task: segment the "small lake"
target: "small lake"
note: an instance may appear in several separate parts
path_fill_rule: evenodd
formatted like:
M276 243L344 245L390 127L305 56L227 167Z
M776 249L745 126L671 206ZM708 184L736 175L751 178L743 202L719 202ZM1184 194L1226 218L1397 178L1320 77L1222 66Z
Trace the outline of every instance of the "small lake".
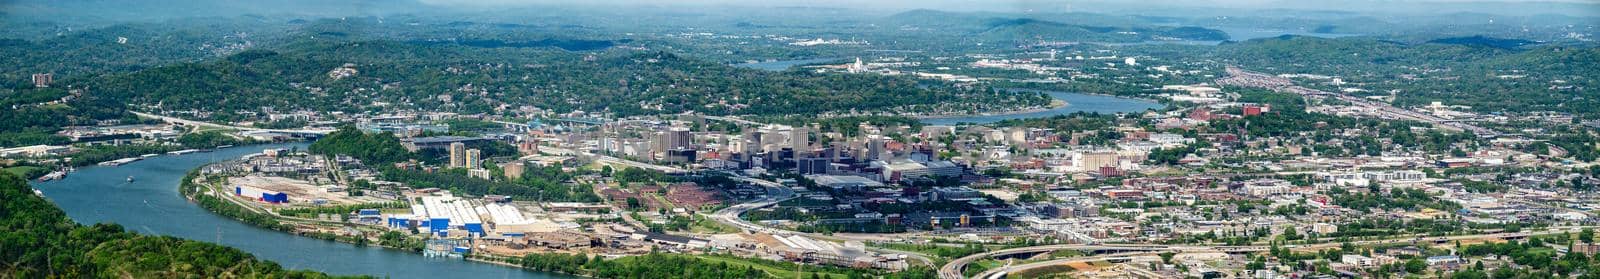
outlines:
M1051 91L1032 91L1036 92L1043 92L1056 99L1067 102L1066 106L1035 112L995 115L981 115L931 118L923 119L922 122L929 125L953 125L961 123L985 124L1014 119L1041 118L1080 112L1119 113L1141 112L1146 110L1164 108L1163 104L1151 101L1111 96Z
M819 63L838 61L843 60L839 58L813 58L811 59L783 60L763 62L747 63L732 64L732 66L771 71L782 71L787 70L795 66L800 65Z
M38 190L80 224L117 223L130 231L150 235L165 235L226 245L254 254L257 258L274 261L286 268L312 270L337 275L367 275L392 278L575 278L571 276L530 271L515 268L455 259L425 257L421 254L374 247L359 247L354 245L299 236L255 227L211 213L184 199L177 191L179 181L188 171L205 164L237 158L269 148L306 147L305 143L292 143L236 147L209 152L180 155L164 155L114 167L94 166L81 169L60 180L31 183ZM125 181L130 176L135 178L134 182Z

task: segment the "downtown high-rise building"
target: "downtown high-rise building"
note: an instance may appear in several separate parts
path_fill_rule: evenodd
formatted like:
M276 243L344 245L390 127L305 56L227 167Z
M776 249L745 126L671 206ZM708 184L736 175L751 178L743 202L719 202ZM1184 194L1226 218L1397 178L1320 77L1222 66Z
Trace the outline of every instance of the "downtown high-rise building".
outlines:
M672 127L666 133L667 145L668 150L693 149L692 142L693 137L688 127Z
M868 137L866 144L865 153L861 159L866 160L880 160L886 150L887 140L885 137L878 135L872 135Z
M809 144L809 132L807 128L802 126L797 126L792 129L789 138L792 150L794 154L794 158L797 159L809 157L811 150Z
M665 130L657 132L651 142L651 152L661 158L665 158L669 152L687 150L693 150L692 140L693 136L687 127L671 127Z

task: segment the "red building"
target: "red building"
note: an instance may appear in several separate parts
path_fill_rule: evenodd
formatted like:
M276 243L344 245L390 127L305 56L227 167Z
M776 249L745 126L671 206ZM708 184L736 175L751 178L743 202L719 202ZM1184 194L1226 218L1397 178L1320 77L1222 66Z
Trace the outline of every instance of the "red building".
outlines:
M1244 105L1243 108L1243 116L1253 116L1262 114L1262 107L1254 105Z

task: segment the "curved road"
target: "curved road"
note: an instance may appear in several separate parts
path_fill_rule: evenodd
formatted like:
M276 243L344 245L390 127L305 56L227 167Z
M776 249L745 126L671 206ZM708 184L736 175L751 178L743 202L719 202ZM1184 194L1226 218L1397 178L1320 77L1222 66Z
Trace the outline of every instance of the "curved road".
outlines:
M191 120L139 112L130 112L140 117L158 119L170 123L194 126L208 127L226 129L232 129L246 131L260 131L284 133L299 134L328 134L334 130L295 130L273 129L267 129L219 124L207 122Z
M830 240L842 239L867 241L872 239L852 239L848 237L832 236L799 232L767 227L744 220L740 216L750 210L769 206L798 197L792 190L776 182L737 175L730 175L732 179L750 183L764 187L768 193L768 197L727 207L707 215L714 221L752 232L759 232L771 234L802 235L815 239ZM661 171L668 173L684 173L689 171L681 168L651 164L598 154L554 147L543 147L545 151L558 154L587 156L601 162ZM935 263L928 257L920 253L882 248L870 247L866 250L880 253L901 254L932 267Z
M798 197L793 190L778 183L770 181L734 175L733 179L759 185L767 189L768 197L727 207L710 214L712 220L752 232L759 232L778 235L801 235L815 239L829 240L836 239L867 241L865 239L853 239L847 236L813 234L763 226L743 219L739 216L750 210L771 206ZM873 247L868 247L867 250L880 253L897 254L902 254L911 259L921 262L925 265L933 266L934 262L926 255L915 252Z
M997 256L1031 253L1040 253L1061 250L1130 251L1191 253L1200 252L1223 252L1228 253L1265 251L1271 246L1179 246L1132 244L1064 244L1062 245L1047 245L1013 248L975 254L953 260L938 269L940 277L946 279L964 278L963 273L966 266L972 262ZM1584 228L1595 228L1600 226L1567 226L1565 227L1554 227L1538 232L1494 233L1487 234L1371 240L1347 242L1354 245L1384 244L1416 241L1443 242L1458 240L1493 238L1512 238L1561 233L1575 233ZM1047 266L1052 262L1059 263L1071 262L1071 258L1002 268L990 272L1009 272ZM1345 243L1331 242L1305 245L1284 245L1279 247L1306 249L1322 249L1338 247Z
M1016 265L1010 265L981 272L971 278L990 278L999 275L1010 274L1014 272L1073 263L1115 260L1131 260L1138 257L1156 257L1158 253L1150 252L1129 252L1125 253L1120 253L1096 256L1067 258L1043 261Z

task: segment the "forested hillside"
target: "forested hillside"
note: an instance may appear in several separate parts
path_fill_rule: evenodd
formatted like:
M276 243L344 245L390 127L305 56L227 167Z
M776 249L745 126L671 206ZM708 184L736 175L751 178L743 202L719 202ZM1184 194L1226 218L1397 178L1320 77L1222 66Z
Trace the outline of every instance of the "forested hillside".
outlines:
M90 83L95 96L119 100L155 111L205 109L216 112L215 119L237 120L237 110L252 111L265 107L354 112L376 110L386 107L421 107L464 113L492 113L504 106L531 105L560 112L575 111L608 112L623 116L697 111L712 114L814 114L833 111L868 110L918 111L1003 108L1008 106L1041 105L1047 102L1043 96L1004 93L982 88L954 87L931 81L895 76L820 74L800 71L776 72L739 68L690 58L668 52L614 51L590 55L540 49L495 48L388 41L296 45L281 51L251 50L214 61L166 66L104 78ZM339 69L350 69L351 75L338 78L327 73Z
M1 277L29 278L201 278L236 277L259 278L326 278L331 276L315 272L288 270L273 262L259 260L247 253L225 246L164 236L147 236L125 231L121 226L113 224L79 225L48 201L32 194L24 179L0 171L0 274L9 274Z
M1554 111L1591 115L1600 114L1600 99L1594 98L1594 93L1600 86L1595 74L1600 61L1600 48L1580 46L1548 45L1511 46L1505 43L1470 43L1478 41L1505 41L1498 39L1481 38L1472 41L1454 40L1427 42L1404 42L1363 37L1333 39L1297 36L1282 36L1221 45L1214 52L1216 57L1229 63L1253 70L1277 74L1310 74L1339 77L1344 84L1334 84L1328 80L1304 84L1331 91L1352 88L1351 93L1361 95L1395 95L1395 105L1407 107L1425 105L1433 101L1441 101L1445 104L1470 106L1483 111Z
M1024 17L1008 14L964 13L929 10L912 10L885 18L887 22L949 37L952 33L972 36L956 36L956 38L973 38L998 42L1028 42L1051 41L1092 42L1138 42L1150 40L1183 40L1214 41L1227 40L1229 35L1219 30L1190 26L1175 27L1155 26L1133 20L1101 16L1091 16L1087 18L1070 18L1063 15L1039 15L1048 18ZM1059 20L1073 20L1069 24ZM1094 25L1116 23L1121 25Z

